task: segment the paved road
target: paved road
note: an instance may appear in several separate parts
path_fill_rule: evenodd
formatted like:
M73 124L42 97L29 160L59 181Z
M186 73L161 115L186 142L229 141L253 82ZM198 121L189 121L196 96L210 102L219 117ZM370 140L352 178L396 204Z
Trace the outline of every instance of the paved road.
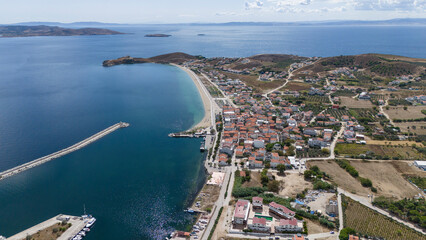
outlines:
M358 196L343 190L344 189L338 188L338 192L343 194L349 197L365 206L378 212L381 214L391 218L396 221L403 224L408 227L417 231L423 234L423 232L421 229L410 223L402 220L394 216L393 216L386 211L377 207L373 206L369 200L365 197Z
M218 98L216 98L222 100L225 98L227 100L232 107L237 108L237 107L233 102L233 100L228 97L230 96L228 96L220 89L218 85L212 81L210 79L206 74L202 73L201 73L204 78L205 78L212 84L221 92L224 97L224 98Z

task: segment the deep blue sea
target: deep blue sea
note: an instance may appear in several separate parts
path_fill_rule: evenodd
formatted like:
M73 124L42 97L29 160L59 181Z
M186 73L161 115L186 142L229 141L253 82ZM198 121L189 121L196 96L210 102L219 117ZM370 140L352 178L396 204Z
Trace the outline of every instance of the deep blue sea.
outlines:
M199 151L200 140L188 139L170 139L168 133L184 130L201 120L204 112L201 99L191 79L176 67L152 64L115 66L110 68L102 68L102 60L125 56L146 57L178 51L209 57L217 56L240 57L263 53L281 53L305 56L327 56L368 53L383 53L426 58L426 27L400 26L309 26L299 27L277 26L211 26L147 25L135 27L116 27L110 28L130 34L110 36L0 38L0 171L5 170L69 146L119 121L129 122L131 127L117 131L83 149L7 179L0 181L0 235L10 236L22 230L61 213L81 215L85 204L87 211L97 217L98 221L86 239L159 239L174 228L183 228L192 219L182 211L204 180L203 155ZM167 38L144 38L149 33L166 33L174 36Z

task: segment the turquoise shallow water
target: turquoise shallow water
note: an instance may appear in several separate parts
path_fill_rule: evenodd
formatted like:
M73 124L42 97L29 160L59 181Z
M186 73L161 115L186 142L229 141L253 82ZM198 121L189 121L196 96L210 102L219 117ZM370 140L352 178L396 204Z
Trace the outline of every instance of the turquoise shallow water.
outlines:
M0 39L0 171L19 165L71 145L119 121L129 122L131 127L117 131L81 150L0 182L0 235L8 236L47 219L59 213L81 215L85 203L87 211L99 218L97 224L86 239L160 239L166 232L176 228L181 228L190 221L190 216L183 214L185 204L203 181L202 155L199 151L200 140L190 139L172 139L167 137L167 133L185 130L201 119L204 112L201 100L195 86L185 73L172 66L151 64L116 66L108 69L101 66L102 61L127 55L145 57L179 51L207 56L248 56L261 53L287 53L308 56L327 56L376 52L426 58L426 27L387 26L375 27L263 27L184 26L174 25L115 28L117 30L134 34L111 36L44 37ZM169 38L144 38L144 34L161 32L174 35ZM198 32L206 35L198 38Z

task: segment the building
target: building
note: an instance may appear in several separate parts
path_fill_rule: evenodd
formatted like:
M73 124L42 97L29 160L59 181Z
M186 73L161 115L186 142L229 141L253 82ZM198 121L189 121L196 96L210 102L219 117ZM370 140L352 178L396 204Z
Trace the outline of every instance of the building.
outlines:
M269 205L269 211L281 217L283 217L289 219L294 217L296 213L290 210L284 206L281 205L274 202L271 202Z
M271 229L270 226L267 226L265 218L262 218L254 217L251 224L248 224L248 229L250 229L256 231L266 232L270 232Z
M414 161L414 165L419 168L425 171L426 169L426 161Z
M254 197L253 196L252 201L253 208L261 208L259 209L263 208L263 198L259 197Z
M328 204L326 206L326 212L329 216L334 217L338 215L338 206L337 201L334 201L330 200Z
M247 200L241 200L241 199L237 201L234 212L234 215L232 220L233 224L240 224L242 225L247 224L250 208L250 202Z
M281 219L278 226L275 226L275 232L300 232L302 231L302 227L299 226L297 220L294 218L290 219Z
M359 240L359 237L358 236L350 235L349 236L348 240Z

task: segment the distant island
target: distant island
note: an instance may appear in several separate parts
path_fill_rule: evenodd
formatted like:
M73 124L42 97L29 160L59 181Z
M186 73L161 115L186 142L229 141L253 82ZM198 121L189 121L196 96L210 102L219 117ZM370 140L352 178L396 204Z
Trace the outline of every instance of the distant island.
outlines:
M81 28L79 29L65 28L54 26L47 26L43 25L35 26L18 26L12 25L14 26L0 26L0 37L21 37L44 36L68 36L91 35L110 35L125 34L120 32L114 31L108 29L94 28Z
M169 37L172 35L164 34L149 34L145 35L145 37Z

